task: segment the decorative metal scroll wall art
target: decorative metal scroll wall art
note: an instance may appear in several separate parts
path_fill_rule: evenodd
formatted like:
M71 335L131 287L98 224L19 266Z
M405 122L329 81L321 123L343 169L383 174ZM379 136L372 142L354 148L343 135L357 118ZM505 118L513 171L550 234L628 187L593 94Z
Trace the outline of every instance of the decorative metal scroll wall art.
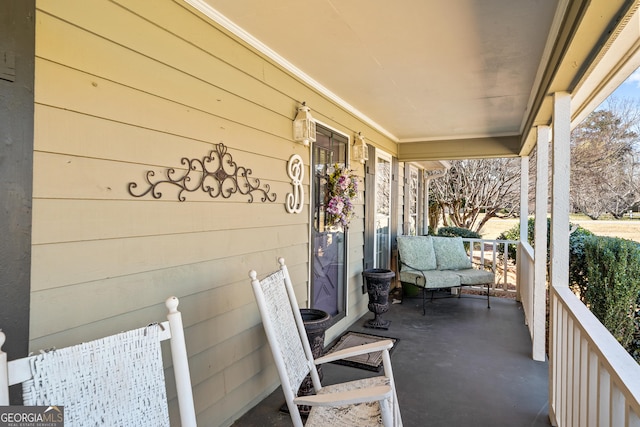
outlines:
M227 147L222 143L218 143L208 156L198 159L190 159L183 157L180 164L186 166L186 170L178 171L174 168L166 169L166 178L154 179L155 171L147 171L145 178L148 188L137 195L134 191L138 186L137 182L128 183L128 193L135 197L142 197L150 193L156 200L162 197L159 187L168 185L178 188L178 201L186 201L185 192L193 192L201 190L213 198L221 197L229 198L236 193L249 196L248 202L253 203L255 193L259 194L261 202L276 201L276 193L269 194L270 187L267 183L261 188L260 180L256 178L251 178L252 170L238 165L233 160L231 155L227 151Z
M304 166L303 161L300 155L295 154L290 157L287 166L287 171L293 187L293 193L288 193L285 206L288 213L292 213L296 214L301 213L304 201L304 190L302 184L304 173Z

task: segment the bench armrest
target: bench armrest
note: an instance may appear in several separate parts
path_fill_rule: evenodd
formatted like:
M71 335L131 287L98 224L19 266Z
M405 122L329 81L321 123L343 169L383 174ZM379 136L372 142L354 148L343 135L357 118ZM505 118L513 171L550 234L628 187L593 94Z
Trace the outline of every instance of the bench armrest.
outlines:
M422 276L423 280L423 284L419 284L418 281L419 277L417 277L416 276L414 285L418 287L422 287L423 288L427 286L427 279L423 271L412 266L404 262L400 259L400 264L401 266L405 266L412 270L413 271L419 272Z

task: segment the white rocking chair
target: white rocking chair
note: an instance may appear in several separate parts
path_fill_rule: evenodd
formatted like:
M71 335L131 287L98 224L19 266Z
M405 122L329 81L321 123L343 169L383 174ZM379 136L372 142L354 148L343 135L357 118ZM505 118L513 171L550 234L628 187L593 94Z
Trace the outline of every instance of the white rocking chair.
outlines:
M169 312L167 321L70 347L62 348L7 362L7 354L1 350L6 338L4 333L0 332L0 405L9 405L9 386L22 382L24 406L64 406L64 425L147 426L152 427L169 426L169 420L160 341L170 339L173 367L175 376L181 424L184 427L196 426L196 421L181 314L177 309L178 301L177 297L171 297L165 301Z
M344 426L367 426L382 425L386 427L401 427L402 423L398 405L389 352L393 344L390 340L363 345L334 352L314 360L295 295L284 259L279 258L280 269L259 281L255 270L249 273L266 334L279 374L286 401L294 426L303 427L303 422L297 405L307 405L312 407L305 425L309 427ZM384 376L369 378L323 387L320 383L316 365L381 350L383 357ZM316 395L295 397L303 380L310 373Z

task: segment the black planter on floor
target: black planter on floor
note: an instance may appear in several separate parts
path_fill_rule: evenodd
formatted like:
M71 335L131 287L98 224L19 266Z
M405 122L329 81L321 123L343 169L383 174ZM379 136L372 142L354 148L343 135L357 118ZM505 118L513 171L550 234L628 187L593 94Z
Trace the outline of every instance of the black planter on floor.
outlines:
M369 269L362 272L369 298L368 309L375 314L374 319L365 322L364 326L368 328L381 329L388 329L391 321L381 319L382 314L388 311L389 307L389 293L391 280L395 277L395 273L391 270L385 269Z
M314 359L318 358L324 355L324 347L325 333L331 322L331 316L326 312L318 309L302 308L300 311L306 332ZM297 396L305 396L313 394L314 389L310 374L307 375L301 384ZM311 408L310 406L298 405L301 416L307 416ZM317 369L320 380L323 379L322 367L320 364ZM281 411L289 413L286 403L281 407Z

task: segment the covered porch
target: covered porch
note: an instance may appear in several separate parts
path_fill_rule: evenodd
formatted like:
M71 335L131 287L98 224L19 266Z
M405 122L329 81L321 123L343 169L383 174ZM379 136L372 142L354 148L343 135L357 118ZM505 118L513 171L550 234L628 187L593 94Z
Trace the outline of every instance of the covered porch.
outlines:
M419 299L391 306L389 335L401 339L393 357L405 425L546 425L617 425L640 426L640 369L568 289L570 131L640 65L638 0L490 1L409 1L405 3L358 1L281 2L209 0L161 0L152 4L130 0L97 0L91 3L71 0L13 0L0 6L7 21L0 31L14 46L3 48L0 81L3 114L0 120L3 147L0 193L6 215L0 216L1 327L8 335L7 352L12 359L40 349L73 344L125 329L163 311L161 303L170 294L182 300L198 423L216 426L290 423L278 413L277 377L246 275L248 269L269 272L278 256L287 258L301 306L312 306L312 229L314 225L313 148L294 141L291 125L298 107L306 101L318 123L345 138L345 160L363 183L376 181L375 158L360 164L350 150L355 139L364 136L370 152L386 155L394 172L389 183L388 242L409 229L411 211L403 193L403 167L456 159L510 157L522 159L521 218L536 214L536 248L519 244L519 301L494 299L491 310L474 298L437 300L423 318ZM195 191L183 199L180 194L131 192L151 176L170 176L219 147L278 196L263 200ZM344 317L328 331L329 342L346 330L357 330L368 315L360 275L374 252L372 202L376 189L360 187L355 219L348 228L342 297ZM536 152L535 212L528 211L529 159ZM551 275L546 289L546 215L551 212ZM287 173L288 162L298 157L306 169L303 181L297 183ZM326 381L362 373L350 368L327 366ZM550 352L545 352L547 292L550 302ZM284 205L292 191L303 195L296 210ZM375 251L390 258L391 245Z
M460 298L435 299L427 305L426 315L422 316L422 304L419 298L404 298L402 304L393 304L383 318L393 321L388 331L363 328L364 322L374 316L370 312L353 324L349 330L399 339L392 354L392 361L404 425L409 426L548 426L548 363L534 361L531 357L531 341L525 325L522 305L513 299L492 297L491 309L487 309L483 296L464 295ZM291 426L290 418L278 410L285 400L280 387L237 421L234 427ZM361 369L333 364L323 365L325 385L375 374Z

